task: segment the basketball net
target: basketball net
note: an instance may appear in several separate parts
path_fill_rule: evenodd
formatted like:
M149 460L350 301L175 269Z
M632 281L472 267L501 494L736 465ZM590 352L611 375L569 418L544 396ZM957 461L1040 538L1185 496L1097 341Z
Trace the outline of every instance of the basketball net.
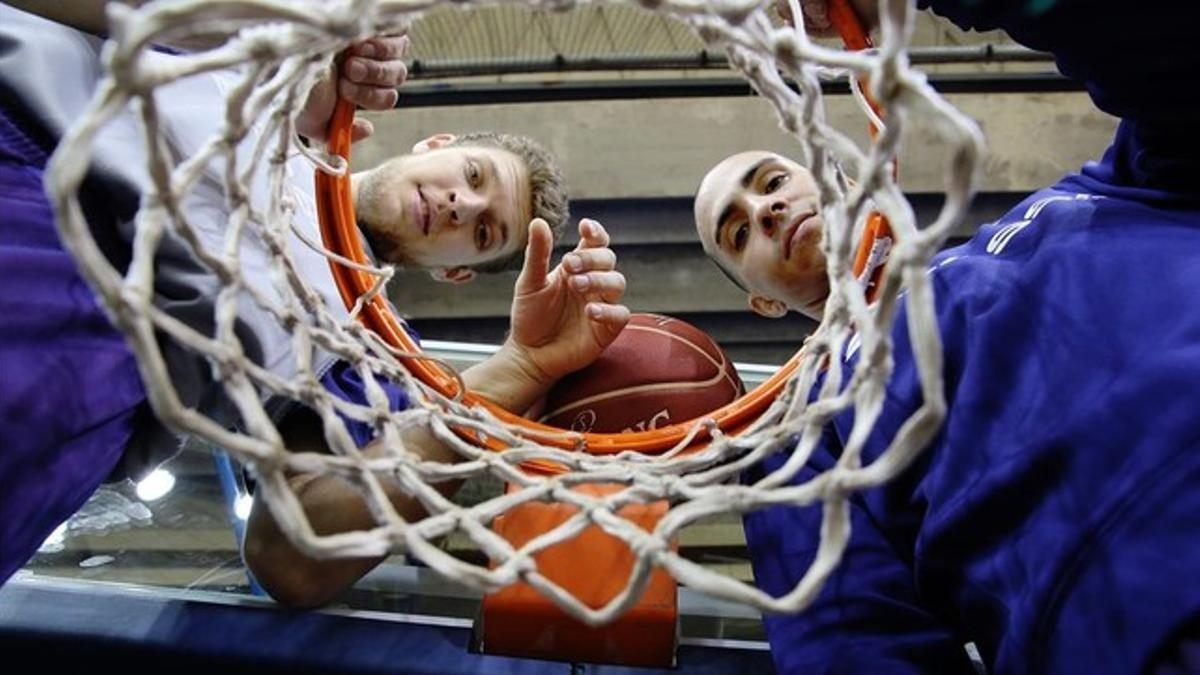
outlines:
M611 621L637 602L653 570L660 569L696 591L774 612L798 612L811 602L839 561L850 533L848 496L883 483L906 468L936 433L944 416L942 357L926 265L966 212L983 143L975 125L939 96L905 58L913 13L908 0L882 1L879 47L870 53L821 47L790 28L773 26L766 13L770 2L729 0L644 0L642 6L686 22L713 48L722 48L799 142L819 187L831 294L819 329L770 387L746 395L758 408L735 407L658 436L585 436L518 421L464 393L453 375L356 320L383 303L380 294L391 273L319 244L296 220L297 205L285 185L308 177L291 175L287 159L303 152L320 173L345 177L346 161L324 149L299 147L292 120L313 83L328 70L334 56L356 41L397 30L432 4L423 0L244 0L229 3L185 0L150 3L137 10L111 6L112 37L103 54L108 73L85 116L71 130L53 158L48 180L63 240L137 357L151 404L167 426L223 448L252 469L271 512L294 545L315 558L380 556L403 551L450 578L489 593L523 581L574 617L593 625ZM821 531L791 535L820 537L817 557L794 589L779 598L685 559L670 545L681 529L711 515L823 504ZM120 273L100 251L77 199L99 130L131 110L144 131L148 170L128 270ZM601 607L590 607L539 571L535 555L594 526L625 543L637 559L622 591ZM944 206L934 221L919 226L890 169L910 115L932 122L951 149ZM230 69L237 74L219 127L193 156L180 156L159 118L158 90L177 80ZM156 249L168 235L181 240L221 284L210 331L196 330L154 305ZM285 476L293 471L335 474L359 488L377 524L372 529L321 536L315 534ZM924 402L894 433L884 452L865 465L860 457L879 415L892 366L890 334L901 306L906 313ZM157 334L206 357L241 421L233 430L183 402L173 386ZM887 115L886 125L864 149L827 122L820 82L828 72L861 79ZM348 295L351 317L328 306L287 254L292 237L305 239L337 268L351 270L364 287ZM290 364L268 368L249 358L236 330L239 304L248 302L267 311L292 335ZM897 239L872 304L854 270L856 227L874 207L886 217ZM264 402L294 400L321 416L330 455L289 451ZM523 503L560 502L577 510L556 529L516 546L488 526ZM216 171L230 219L220 247L206 246L183 203ZM334 398L321 387L314 362L321 351L353 364L367 386L367 406ZM796 479L833 417L854 408L854 424L835 467L805 482ZM471 507L458 507L434 488L439 483L489 474L516 488ZM423 462L405 443L402 431L422 426L457 454L455 463ZM373 423L388 452L368 460L352 441L340 416ZM177 43L198 33L221 36L215 46L164 61L150 58L152 45ZM274 286L266 290L247 283L242 252L252 245L266 251ZM469 538L493 563L488 567L457 559L434 543L452 532ZM413 523L402 518L384 494L385 479L420 501L429 515ZM666 501L671 508L649 532L617 514L627 507ZM376 375L401 383L414 403L409 410L391 411ZM738 483L744 471L779 453L787 461L752 484ZM268 199L256 202L245 185L260 178L272 186ZM576 4L570 0L531 0L532 7L559 10ZM575 486L613 484L620 489L599 496ZM854 351L853 369L832 367Z

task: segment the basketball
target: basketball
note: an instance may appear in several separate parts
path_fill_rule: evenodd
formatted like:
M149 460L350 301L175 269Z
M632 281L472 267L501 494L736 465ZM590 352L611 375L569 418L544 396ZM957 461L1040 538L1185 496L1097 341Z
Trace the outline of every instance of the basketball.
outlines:
M541 423L582 432L614 433L651 430L703 416L735 400L745 390L732 362L717 344L703 331L681 320L657 314L638 313L633 315L623 332L591 365L560 380L547 396Z

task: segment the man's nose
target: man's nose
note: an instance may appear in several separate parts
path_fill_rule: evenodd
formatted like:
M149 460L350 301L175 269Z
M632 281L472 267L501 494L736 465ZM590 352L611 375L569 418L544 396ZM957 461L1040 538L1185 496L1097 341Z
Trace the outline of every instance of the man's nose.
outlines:
M485 207L485 200L479 195L471 191L450 191L448 195L448 208L450 212L450 220L455 225L473 224Z
M782 220L787 214L788 209L787 202L773 195L766 195L756 202L754 218L766 235L771 235L780 224Z

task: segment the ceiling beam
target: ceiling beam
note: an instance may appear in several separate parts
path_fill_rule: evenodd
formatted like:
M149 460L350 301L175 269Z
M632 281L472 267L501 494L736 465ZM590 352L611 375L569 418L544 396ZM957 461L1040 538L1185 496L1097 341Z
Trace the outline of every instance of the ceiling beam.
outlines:
M671 79L603 80L586 80L563 82L519 82L408 84L401 88L397 108L578 101L753 96L754 92L746 80L731 77L688 80ZM936 74L928 76L930 84L942 94L1052 93L1083 91L1082 85L1057 73ZM828 95L849 94L846 80L822 82L823 92Z

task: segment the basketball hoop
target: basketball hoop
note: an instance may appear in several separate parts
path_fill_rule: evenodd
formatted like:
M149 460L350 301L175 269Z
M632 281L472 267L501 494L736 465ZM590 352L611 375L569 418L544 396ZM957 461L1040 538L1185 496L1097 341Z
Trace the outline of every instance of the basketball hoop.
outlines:
M240 286L241 242L230 239L218 250L205 250L181 204L204 170L220 166L229 204L246 204L241 183L255 165L276 185L286 184L295 110L314 79L351 43L392 29L429 7L418 0L354 0L342 3L253 0L218 4L183 0L113 10L114 42L105 53L110 73L85 117L68 133L47 174L63 240L136 354L152 406L166 425L224 448L256 471L262 496L290 541L313 558L377 556L403 550L443 575L490 593L522 584L571 619L594 627L628 613L664 575L704 593L772 612L798 612L811 602L840 558L849 534L848 496L902 472L936 432L941 420L941 353L925 266L966 211L982 146L974 123L947 104L903 58L913 12L907 0L883 0L879 49L857 52L820 47L798 32L774 27L754 0L643 0L642 7L685 21L713 48L722 48L800 143L820 192L830 295L821 326L806 347L761 386L702 420L627 434L578 434L524 420L463 389L460 378L422 355L380 294L385 271L373 268L359 244L347 174L353 109L339 103L330 127L327 150L303 150L332 170L317 172L317 203L326 257L342 300L363 325L333 316L290 262L284 237L296 230L293 204L280 187L262 209L252 204L228 227L261 237L278 284L269 294ZM778 598L681 558L671 545L682 527L711 515L824 503L817 559L792 591ZM131 106L148 142L148 183L128 273L119 271L101 254L79 206L78 194L99 129ZM172 81L239 64L223 126L191 156L176 161L156 113L154 91ZM197 332L153 306L156 244L169 233L184 241L222 284L213 332ZM894 161L907 116L914 110L929 118L953 148L942 212L922 229L895 181ZM890 367L890 337L902 288L925 404L897 431L882 456L862 466L861 445L878 418ZM317 536L285 478L286 471L335 473L360 488L378 526L369 530ZM545 559L554 548L589 531L602 532L628 554L628 576L600 600L572 589ZM155 336L164 335L210 362L242 422L235 431L180 401ZM865 151L825 121L819 74L832 71L868 82L888 120ZM317 385L310 353L318 347L370 374L393 378L411 394L412 410L391 411L366 376L369 405L335 401ZM235 330L239 290L291 332L295 361L285 377L249 360ZM289 453L262 402L266 394L302 403L320 414L332 455ZM832 417L854 406L855 426L837 467L805 483L792 484ZM149 45L186 33L197 21L227 38L208 52L182 55L169 71L146 62ZM454 505L431 487L435 482L488 474L516 487L471 508ZM561 507L550 532L531 537L487 528L528 506ZM404 446L399 431L421 425L453 451L460 461L446 464L418 461ZM341 416L372 421L387 444L387 456L367 461L347 437ZM888 264L859 279L875 247L854 239L864 220L872 231L897 233ZM431 543L451 532L461 532L493 561L488 567L461 561ZM394 510L379 481L386 477L425 507L429 517L409 523ZM782 467L748 486L735 483L744 470L779 452L789 454ZM859 348L854 373L820 365L840 362L852 337ZM263 130L251 153L238 146L257 122ZM530 0L537 7L562 9L573 1ZM663 507L651 522L641 515Z
M604 455L629 451L652 454L678 448L686 441L685 449L702 447L715 431L725 435L736 435L775 401L803 358L799 351L775 373L751 392L706 416L713 423L697 427L695 420L686 420L655 429L623 433L582 433L577 436L514 414L483 397L458 390L462 382L430 360L408 359L404 363L416 377L443 395L461 399L466 405L483 407L506 424L524 428L545 438L544 443L565 449L581 448L591 454ZM318 209L325 246L360 265L371 265L359 238L348 174L316 173ZM376 292L376 280L358 270L331 260L329 265L348 309L365 298L370 298L359 315L363 324L401 352L420 352L420 348L391 311L386 299ZM849 49L860 50L874 47L869 35L847 0L832 0L831 18ZM326 139L328 152L344 159L348 166L351 158L351 127L354 116L353 105L339 99ZM854 275L861 275L866 266L873 241L892 236L885 216L872 211L855 258ZM545 463L535 465L536 469L553 473L563 469ZM873 278L883 277L882 265L872 270ZM870 284L870 301L878 291L878 284ZM503 449L498 443L492 442L492 449ZM878 126L870 125L873 137ZM869 104L878 111L874 100Z

